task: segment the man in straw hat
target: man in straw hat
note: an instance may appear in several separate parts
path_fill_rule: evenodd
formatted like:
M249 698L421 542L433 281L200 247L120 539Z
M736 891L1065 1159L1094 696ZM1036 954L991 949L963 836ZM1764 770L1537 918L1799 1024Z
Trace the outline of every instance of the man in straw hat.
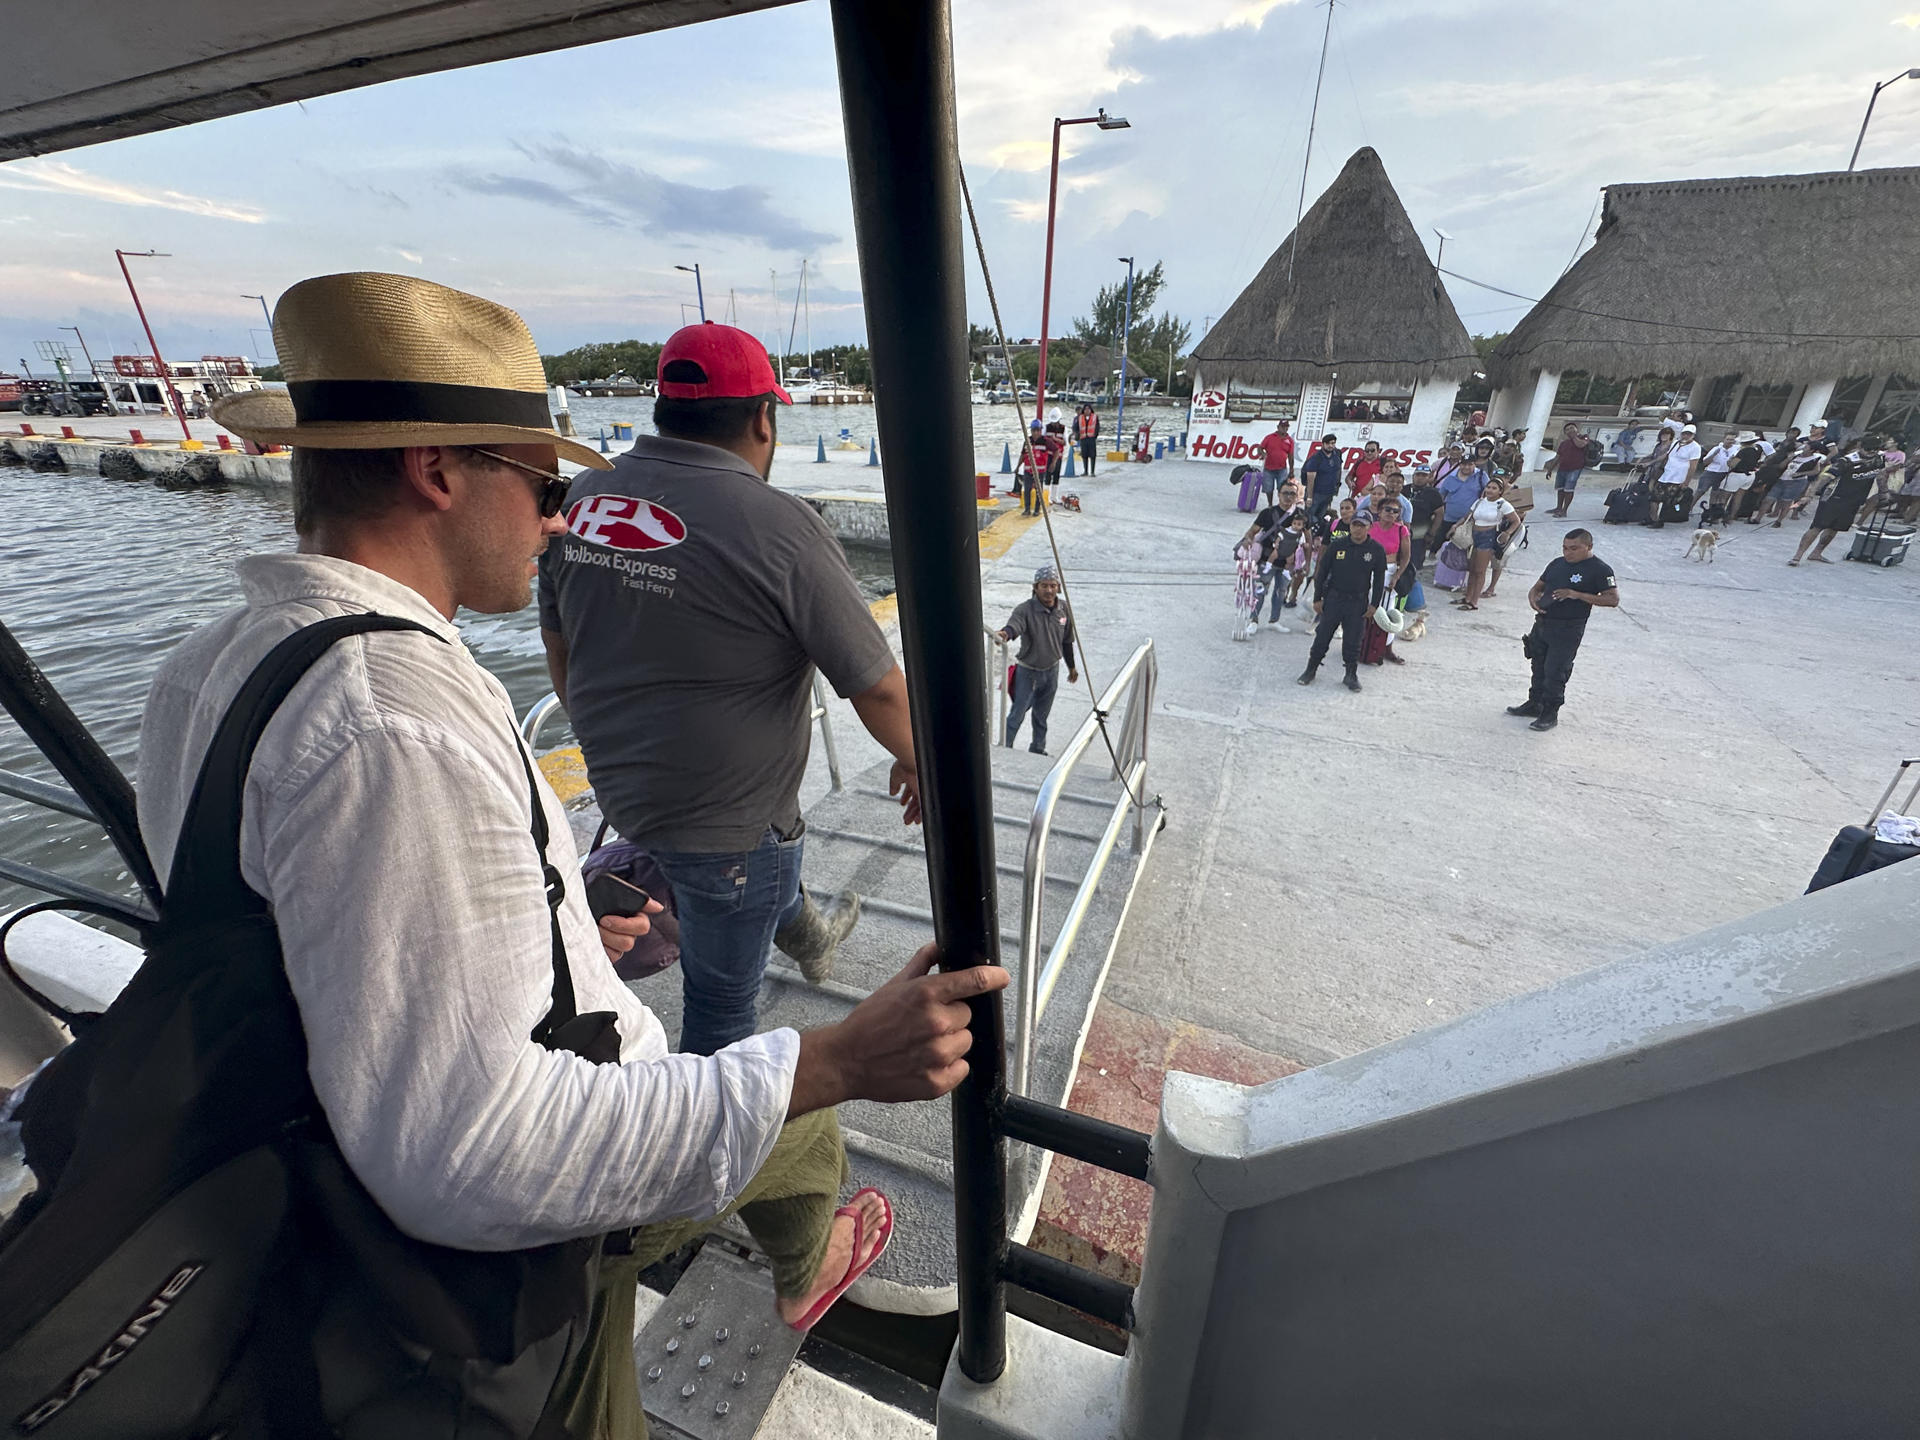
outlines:
M526 605L538 557L562 530L560 456L603 470L603 458L553 431L539 355L520 317L491 302L410 277L351 273L301 281L282 296L273 323L288 389L227 397L218 421L254 442L291 444L296 553L249 557L238 566L244 604L180 644L153 684L140 740L140 824L159 871L167 873L203 752L240 684L280 639L323 617L375 611L425 627L343 639L314 664L264 731L249 770L239 860L246 883L270 903L305 1037L312 1085L338 1151L387 1219L413 1239L465 1251L524 1252L533 1268L557 1241L616 1234L563 1330L526 1338L510 1369L519 1393L532 1392L541 1434L638 1436L643 1430L631 1354L636 1273L736 1208L771 1258L782 1318L806 1326L880 1252L892 1221L884 1198L869 1190L835 1212L846 1163L831 1107L850 1097L895 1101L943 1095L966 1073L968 999L1007 984L997 967L932 974L932 946L835 1027L755 1036L710 1056L670 1055L658 1020L617 980L609 959L647 929L644 916L595 922L588 910L565 811L543 780L532 787L550 839L541 854L530 835L529 768L506 691L467 652L451 619L460 607L500 614ZM378 1411L383 1374L414 1413L479 1415L472 1387L499 1366L383 1330L386 1311L365 1324L328 1330L325 1345L380 1357L381 1368L353 1370L355 1394L319 1389L323 1401ZM603 1063L529 1039L556 1001L558 968L570 984L580 1016L611 1019L618 1059ZM487 1433L532 1433L525 1409ZM434 1333L466 1333L456 1315Z
M608 473L577 476L568 497L566 538L543 556L539 589L541 630L556 691L565 702L602 810L621 836L651 853L677 893L684 1003L679 1049L708 1054L752 1034L770 943L791 956L811 982L826 980L838 945L859 918L858 895L845 894L823 912L800 882L805 838L798 794L808 758L815 668L850 702L867 729L895 758L889 782L910 824L919 820L918 783L905 679L833 535L811 505L768 484L780 405L791 403L758 339L735 327L703 322L672 334L659 356L654 435L641 435Z

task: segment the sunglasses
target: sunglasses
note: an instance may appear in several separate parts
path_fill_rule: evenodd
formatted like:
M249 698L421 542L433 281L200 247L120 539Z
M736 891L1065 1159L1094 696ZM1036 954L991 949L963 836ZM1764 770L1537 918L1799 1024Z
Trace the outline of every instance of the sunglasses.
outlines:
M468 445L466 449L534 477L541 482L535 489L541 518L552 518L560 513L571 482L564 476L532 466L493 451Z

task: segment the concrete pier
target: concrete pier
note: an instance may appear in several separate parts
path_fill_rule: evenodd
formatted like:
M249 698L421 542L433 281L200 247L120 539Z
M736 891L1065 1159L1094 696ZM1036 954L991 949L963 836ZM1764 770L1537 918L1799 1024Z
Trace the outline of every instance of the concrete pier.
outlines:
M162 483L191 484L241 483L280 486L290 484L290 456L285 453L250 455L238 449L223 451L211 445L199 450L186 450L177 443L151 442L135 446L127 438L64 438L56 435L0 435L0 464L13 464L40 471L96 473L119 478L149 478Z

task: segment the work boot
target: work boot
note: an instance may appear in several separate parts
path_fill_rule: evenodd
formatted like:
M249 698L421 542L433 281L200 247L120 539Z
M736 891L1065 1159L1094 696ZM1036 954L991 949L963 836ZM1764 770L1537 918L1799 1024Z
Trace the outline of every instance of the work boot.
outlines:
M1539 702L1530 699L1520 705L1506 707L1506 713L1513 716L1526 717L1535 717L1541 714Z
M1543 709L1529 727L1533 731L1543 732L1548 731L1556 727L1558 723L1557 709Z
M1310 662L1302 673L1297 679L1296 683L1303 686L1310 686L1314 682L1319 664Z
M851 891L844 891L833 900L831 909L823 911L808 893L802 890L802 909L794 919L779 928L774 938L775 947L796 962L805 980L818 985L831 975L838 944L854 927L859 919L861 906L859 895Z
M1344 686L1351 691L1357 693L1361 691L1362 687L1355 668L1347 668L1343 681Z

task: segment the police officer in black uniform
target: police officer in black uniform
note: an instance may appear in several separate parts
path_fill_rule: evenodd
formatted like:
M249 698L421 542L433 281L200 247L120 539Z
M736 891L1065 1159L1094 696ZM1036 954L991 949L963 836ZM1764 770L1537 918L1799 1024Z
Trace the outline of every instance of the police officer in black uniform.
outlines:
M1366 616L1382 602L1387 558L1383 547L1370 537L1370 517L1365 511L1357 513L1348 523L1345 533L1335 533L1324 549L1314 581L1314 612L1319 618L1306 669L1296 683L1310 686L1329 648L1335 628L1341 629L1345 687L1356 692L1362 688L1356 673L1362 649Z
M1576 528L1563 535L1562 556L1549 563L1529 592L1528 601L1537 614L1534 626L1522 644L1532 666L1532 683L1526 703L1508 708L1508 714L1534 717L1530 729L1543 732L1554 728L1565 697L1565 688L1591 612L1595 607L1616 608L1620 602L1613 569L1593 553L1591 532Z

